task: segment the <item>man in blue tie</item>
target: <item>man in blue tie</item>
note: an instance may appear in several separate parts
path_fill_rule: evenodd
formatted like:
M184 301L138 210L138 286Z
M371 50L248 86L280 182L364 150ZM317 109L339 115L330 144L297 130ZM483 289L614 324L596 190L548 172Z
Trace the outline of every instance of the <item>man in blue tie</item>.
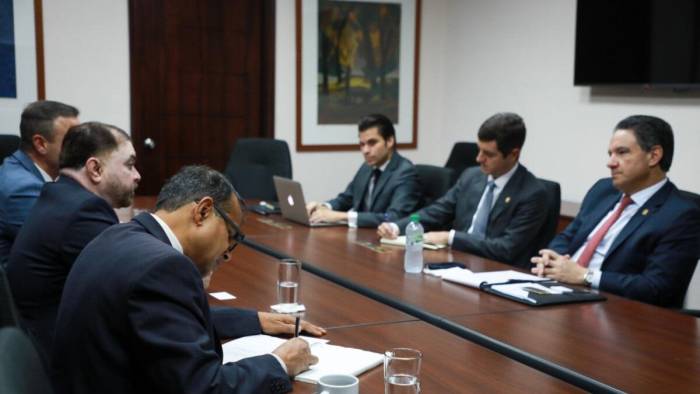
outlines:
M521 117L513 113L498 113L485 120L478 132L479 153L477 157L478 167L467 168L461 175L456 183L444 196L418 212L422 224L429 231L425 235L425 241L438 244L448 244L453 248L522 267L529 267L529 256L533 251L533 243L544 222L547 209L545 189L539 180L518 161L525 140L526 128ZM379 236L392 239L397 237L405 228L409 221L408 216L396 222L381 223L378 229Z
M607 165L611 172L611 177L602 179L595 183L585 196L580 211L572 223L531 261L536 265L531 272L567 283L586 285L626 297L662 306L680 307L700 254L700 210L695 203L685 198L667 176L673 159L674 141L671 126L663 120L652 116L636 115L620 121L615 128L608 149L609 159Z
M69 128L79 123L78 115L79 111L74 107L54 101L37 101L27 106L21 115L20 130L21 143L19 149L7 158L0 167L0 266L5 266L13 243L30 210L36 201L45 182L53 181L59 174L59 155L63 138Z

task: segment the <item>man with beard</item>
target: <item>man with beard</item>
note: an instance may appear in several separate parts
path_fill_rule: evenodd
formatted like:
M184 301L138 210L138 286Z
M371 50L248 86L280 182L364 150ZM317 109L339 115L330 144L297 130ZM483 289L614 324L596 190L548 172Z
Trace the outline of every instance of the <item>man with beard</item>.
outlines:
M54 325L65 281L74 261L85 246L106 228L119 222L114 209L131 205L140 176L135 167L135 152L128 134L117 127L96 122L91 122L71 127L65 136L59 160L60 175L57 181L45 185L35 205L21 229L11 250L7 268L7 274L12 292L20 313L21 323L33 338L45 360L52 342Z

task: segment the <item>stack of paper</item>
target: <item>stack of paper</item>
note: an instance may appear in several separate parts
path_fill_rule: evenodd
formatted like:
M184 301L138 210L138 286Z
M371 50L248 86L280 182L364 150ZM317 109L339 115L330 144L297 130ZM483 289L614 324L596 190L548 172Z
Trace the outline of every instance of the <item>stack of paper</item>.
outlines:
M328 344L328 340L302 336L301 338L309 342L311 353L319 358L319 362L306 371L296 376L294 380L310 383L316 383L320 377L330 374L350 374L356 376L382 363L384 358L382 354L351 348L332 345ZM266 335L256 335L241 338L228 342L223 345L224 356L222 361L225 363L237 361L241 359L270 353L286 340Z
M406 236L400 236L395 239L381 238L380 243L394 246L398 246L405 247L406 243ZM423 249L436 250L448 247L446 244L438 244L423 242Z
M515 271L513 270L495 271L475 273L466 269L462 269L458 270L451 270L447 272L441 277L445 280L473 287L478 288L484 283L488 284L501 283L505 283L511 280L523 280L540 281L544 279L534 275Z

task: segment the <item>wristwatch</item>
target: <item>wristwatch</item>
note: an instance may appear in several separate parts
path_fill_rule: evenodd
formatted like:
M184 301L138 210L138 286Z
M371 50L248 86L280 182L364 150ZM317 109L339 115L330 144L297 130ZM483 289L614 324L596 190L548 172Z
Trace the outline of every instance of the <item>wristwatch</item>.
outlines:
M590 287L592 284L594 276L594 274L593 270L589 269L588 269L585 274L583 278L583 281L585 285Z

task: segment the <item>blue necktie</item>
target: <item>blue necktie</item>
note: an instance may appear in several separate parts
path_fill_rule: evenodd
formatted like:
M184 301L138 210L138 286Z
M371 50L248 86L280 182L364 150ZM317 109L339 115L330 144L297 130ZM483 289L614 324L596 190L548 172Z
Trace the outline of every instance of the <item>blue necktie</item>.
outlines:
M481 239L485 238L486 229L488 224L490 212L491 208L493 204L493 193L495 186L494 181L490 181L486 187L486 193L484 197L483 204L479 208L476 215L473 226L472 235L473 235Z

